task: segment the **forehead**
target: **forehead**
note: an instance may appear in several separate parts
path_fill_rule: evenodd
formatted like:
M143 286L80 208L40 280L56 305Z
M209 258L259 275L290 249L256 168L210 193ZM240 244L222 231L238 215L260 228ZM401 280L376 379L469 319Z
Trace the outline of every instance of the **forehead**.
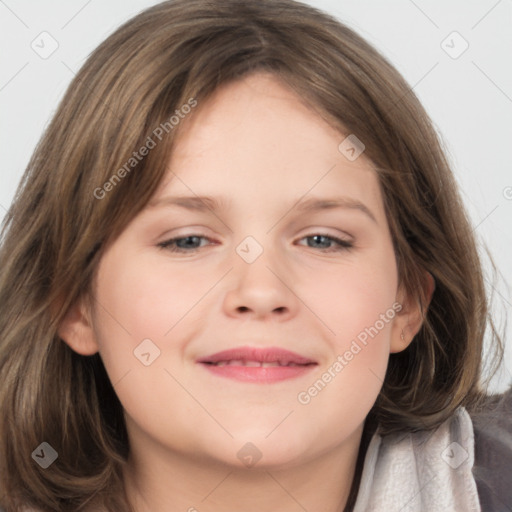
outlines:
M267 149L275 149L279 145L284 150L292 149L296 152L306 153L316 149L315 153L327 153L332 151L332 142L337 149L340 132L324 121L314 107L296 93L286 84L271 74L262 72L247 76L240 80L230 82L220 87L205 102L200 102L193 114L185 122L177 137L176 159L194 156L199 145L211 150L217 147L224 149L227 143L231 152L235 152L238 146L247 149L247 145L240 144L240 140L250 134L254 137L249 140L261 155L261 146L266 145ZM227 134L231 135L228 142L223 137Z
M382 206L378 179L372 164L363 154L353 161L340 151L340 144L348 136L332 126L310 105L285 84L272 75L265 73L257 73L221 87L203 103L199 103L193 114L185 120L177 137L167 173L156 198L169 193L226 196L270 203L284 198L307 199L309 193L316 196L331 195L347 195L372 204L378 208Z

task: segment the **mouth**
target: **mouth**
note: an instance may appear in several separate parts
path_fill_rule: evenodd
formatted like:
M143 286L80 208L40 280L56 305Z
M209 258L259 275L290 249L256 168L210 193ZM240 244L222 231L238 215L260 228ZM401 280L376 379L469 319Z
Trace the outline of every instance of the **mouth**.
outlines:
M282 361L270 362L265 362L246 360L225 360L227 361L212 362L210 363L206 362L203 364L210 364L217 367L224 366L234 366L257 367L281 367L285 366L289 367L296 366L302 366L304 365L291 362L286 363Z
M309 371L319 363L313 360L290 351L278 348L266 348L262 349L249 347L238 348L219 352L197 360L199 364L215 375L240 381L270 383L298 377Z

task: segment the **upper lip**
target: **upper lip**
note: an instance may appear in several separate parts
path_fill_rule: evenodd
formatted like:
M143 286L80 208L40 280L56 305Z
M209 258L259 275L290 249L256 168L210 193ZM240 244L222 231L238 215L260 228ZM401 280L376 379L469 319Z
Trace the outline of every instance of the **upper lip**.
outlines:
M237 347L237 348L225 350L198 359L197 363L217 363L223 361L252 361L264 363L277 362L284 365L291 363L304 365L311 364L316 364L316 361L288 350L275 347L262 348L248 347Z

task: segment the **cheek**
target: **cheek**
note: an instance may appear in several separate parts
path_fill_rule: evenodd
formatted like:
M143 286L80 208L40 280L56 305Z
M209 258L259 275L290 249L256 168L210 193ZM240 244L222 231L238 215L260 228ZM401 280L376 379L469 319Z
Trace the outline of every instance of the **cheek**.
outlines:
M204 298L208 291L223 274L215 275L202 269L195 271L176 271L176 265L171 267L163 257L156 264L154 259L141 257L135 254L129 257L127 251L117 250L104 255L98 270L96 293L97 302L95 311L94 324L102 360L116 392L127 414L149 430L154 429L154 419L161 416L161 425L170 422L164 404L175 404L185 419L192 405L178 383L184 379L180 371L187 342L204 322ZM178 437L179 426L188 424L185 420L175 423L177 430L172 433ZM176 375L177 381L170 375Z
M194 308L209 289L214 280L210 274L206 275L193 271L177 271L175 267L167 266L164 258L155 266L154 259L135 256L119 258L113 253L104 256L98 272L98 286L96 292L98 304L95 323L98 327L98 335L105 351L109 351L109 346L114 346L118 349L130 346L131 350L144 339L149 338L159 345L168 342L174 327L185 317L188 324L195 314Z
M297 410L297 419L312 423L311 427L324 439L335 439L354 431L364 420L375 402L384 382L388 362L393 321L396 317L395 303L396 277L393 264L389 267L381 266L362 267L340 274L338 283L325 281L327 293L325 298L317 303L318 313L332 332L327 338L330 343L330 357L322 362L322 366L314 377L300 389L296 396Z
M331 333L327 336L331 346L331 358L323 364L324 373L320 377L318 384L310 393L306 392L303 402L315 402L319 409L328 408L328 404L345 403L337 409L342 414L346 410L360 411L364 415L368 412L382 387L388 362L393 323L397 315L396 307L397 273L394 253L390 244L383 247L382 251L376 251L371 258L358 260L353 266L343 268L337 273L321 277L324 291L320 299L315 302L316 310ZM329 410L332 415L336 414L336 407ZM316 274L316 288L318 291L318 275Z
M309 294L314 301L316 309L331 332L331 340L337 351L344 351L351 340L355 338L366 329L376 325L378 332L378 339L383 342L389 336L395 312L392 307L396 300L397 282L397 271L394 253L391 246L384 245L382 251L376 251L368 257L360 258L356 255L350 264L341 266L328 272L314 272L309 282L305 283L304 294L309 290L314 291L314 295ZM387 314L383 322L382 316ZM364 339L364 333L360 336Z
M98 270L96 293L97 302L93 321L102 360L117 395L127 415L147 431L153 431L156 425L166 425L166 435L183 441L183 430L187 423L186 419L194 405L187 397L178 383L182 378L176 371L176 364L180 365L181 352L189 331L184 334L183 328L197 325L199 318L197 304L211 286L211 281L194 272L173 272L135 255L120 257L121 250L104 255ZM184 417L181 421L171 422L172 418ZM169 403L176 407L171 414ZM178 382L171 377L176 373Z

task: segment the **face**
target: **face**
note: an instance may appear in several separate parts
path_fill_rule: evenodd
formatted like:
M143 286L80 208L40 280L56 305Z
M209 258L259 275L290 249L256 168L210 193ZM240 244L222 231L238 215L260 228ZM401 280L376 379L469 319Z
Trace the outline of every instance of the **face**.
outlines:
M286 87L266 74L256 74L217 90L213 98L197 107L182 127L166 177L150 203L106 250L95 277L92 345L99 351L125 412L128 431L134 446L157 446L162 452L242 467L252 457L262 467L287 467L342 448L360 434L361 427L381 388L389 356L405 325L398 301L396 262L376 173L363 153L354 161L353 152L338 148L346 136L330 126Z

